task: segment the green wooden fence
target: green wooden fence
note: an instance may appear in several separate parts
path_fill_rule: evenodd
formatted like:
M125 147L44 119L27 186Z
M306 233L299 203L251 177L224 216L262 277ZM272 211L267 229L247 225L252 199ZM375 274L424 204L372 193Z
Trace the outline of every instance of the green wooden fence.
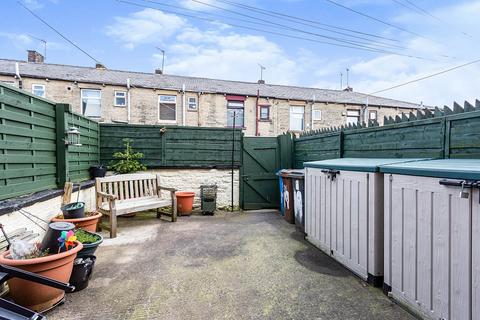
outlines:
M124 149L122 139L127 138L131 139L134 150L144 154L143 164L151 168L169 167L202 168L226 168L232 166L232 147L234 138L235 150L235 166L241 166L242 131L223 128L185 127L149 125L101 124L100 137L100 155L102 163L109 164L113 157L113 153Z
M0 200L58 187L62 188L65 181L79 181L88 179L88 165L99 162L98 147L98 124L78 115L72 113L68 105L54 103L8 85L0 84L0 170ZM68 150L64 143L66 127L73 124L78 125L82 133L81 143L86 144L79 149ZM88 156L83 155L84 150L88 150ZM88 132L84 126L88 126Z
M437 108L434 112L427 110L400 116L385 118L385 125L380 127L377 123L371 123L368 128L364 125L325 129L307 133L294 140L294 168L302 168L304 162L344 157L377 158L389 157L396 158L480 158L480 103L478 100L475 107L467 102L463 108L455 103L453 110L446 107L442 110Z

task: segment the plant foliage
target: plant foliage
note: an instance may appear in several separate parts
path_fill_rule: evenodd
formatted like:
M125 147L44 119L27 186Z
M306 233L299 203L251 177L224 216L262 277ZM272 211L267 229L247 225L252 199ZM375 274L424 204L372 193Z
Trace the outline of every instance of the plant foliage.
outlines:
M141 164L139 160L143 158L145 154L138 152L134 152L131 142L131 139L126 138L123 139L125 150L121 152L116 152L112 155L115 159L110 164L109 169L114 171L117 173L123 174L146 170L145 166Z

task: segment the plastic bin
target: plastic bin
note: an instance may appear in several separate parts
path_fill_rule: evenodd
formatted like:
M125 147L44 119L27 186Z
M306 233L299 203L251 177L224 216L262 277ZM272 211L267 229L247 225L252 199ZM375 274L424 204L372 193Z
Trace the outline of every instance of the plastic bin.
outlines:
M285 220L292 224L296 223L295 222L295 199L296 198L293 180L303 178L303 170L284 169L279 172L279 174L282 180L282 188L281 186L282 194L282 199L284 216ZM301 204L298 205L301 207Z
M429 161L381 166L380 170L384 173L385 193L385 263L384 289L393 298L425 318L438 319L457 319L480 320L480 203L479 191L480 183L480 159L444 159Z
M398 162L413 161L415 159L374 159L343 158L305 163L305 231L310 242L354 272L360 277L376 286L382 286L383 280L383 176L379 171L379 165Z

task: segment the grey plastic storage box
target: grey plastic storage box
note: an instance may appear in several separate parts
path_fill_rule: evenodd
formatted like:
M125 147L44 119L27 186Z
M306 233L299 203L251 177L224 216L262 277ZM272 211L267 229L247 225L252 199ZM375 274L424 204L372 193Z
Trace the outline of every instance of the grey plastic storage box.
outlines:
M384 173L385 195L385 267L384 290L390 292L390 296L426 318L433 319L455 319L480 320L480 206L479 201L480 159L444 159L412 163L406 163L381 166L380 170Z
M382 286L383 280L383 176L379 171L379 166L384 164L418 160L416 159L376 159L343 158L305 163L305 231L310 242L354 272L362 278L377 286Z

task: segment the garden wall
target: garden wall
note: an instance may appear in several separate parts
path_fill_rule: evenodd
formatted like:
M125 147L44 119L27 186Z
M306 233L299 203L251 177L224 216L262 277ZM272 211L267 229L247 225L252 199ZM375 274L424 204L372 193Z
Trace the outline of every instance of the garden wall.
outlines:
M35 202L34 204L22 206L22 211L28 212L24 215L17 210L14 210L0 215L0 223L4 225L5 230L9 233L20 228L27 228L27 230L32 231L39 234L39 240L45 231L31 220L35 221L45 228L46 228L46 224L40 220L48 221L52 218L61 213L60 207L62 202L63 192L58 192L58 194L47 200L36 202L33 200L30 202ZM86 211L90 211L95 209L95 188L91 186L80 191L80 196L79 200L85 202L86 206ZM77 199L78 192L72 192L72 201ZM28 201L27 199L23 199L23 201ZM78 190L76 186L74 190ZM37 217L42 220L34 218ZM21 200L17 203L20 204Z
M153 169L149 172L154 172L160 174L162 186L175 188L180 191L191 191L195 192L195 204L200 206L200 186L216 184L218 188L217 193L217 207L227 206L231 206L231 170L225 169ZM234 205L239 206L239 169L234 170Z

